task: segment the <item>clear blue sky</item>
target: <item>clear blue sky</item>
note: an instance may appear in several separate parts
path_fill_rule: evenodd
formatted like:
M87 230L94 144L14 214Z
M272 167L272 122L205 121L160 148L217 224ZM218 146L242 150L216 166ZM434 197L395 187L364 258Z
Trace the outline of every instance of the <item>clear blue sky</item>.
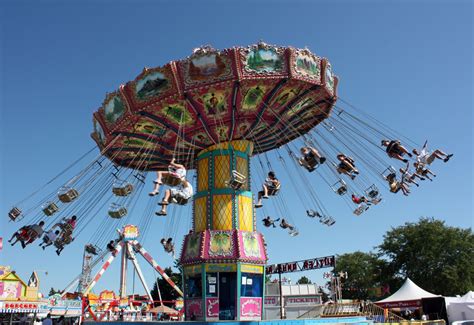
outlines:
M266 235L271 263L371 249L382 241L383 234L393 226L416 220L421 216L432 216L446 221L449 226L473 227L472 129L473 87L473 6L471 1L194 1L28 1L1 1L0 8L1 46L0 95L1 120L0 181L0 236L9 237L18 225L8 222L7 213L12 205L55 175L72 161L91 147L92 113L101 105L106 93L138 75L145 66L154 67L189 55L194 47L209 43L219 49L240 45L244 46L260 41L283 46L307 47L318 55L329 58L340 80L339 95L381 120L392 123L405 135L420 142L428 138L431 144L456 153L450 164L438 163L435 168L439 175L435 182L426 184L407 198L388 194L383 204L359 217L350 214L342 202L333 205L333 196L321 182L321 197L331 202L329 208L338 221L333 228L324 227L305 217L298 206L293 217L303 231L299 237L291 238L279 230L259 229ZM0 265L10 265L26 279L32 270L48 270L48 277L41 273L42 291L47 292L51 286L61 288L80 271L83 245L90 236L83 234L58 258L52 250L43 252L37 246L24 250L7 246L0 253ZM162 266L171 265L171 259L163 253L157 239L162 234L163 220L153 220L153 232L158 235L148 239L146 245ZM115 265L96 288L118 289L118 271ZM305 274L318 283L324 283L320 272ZM154 276L143 264L147 278ZM291 193L286 202L297 202ZM300 274L290 276L296 281Z

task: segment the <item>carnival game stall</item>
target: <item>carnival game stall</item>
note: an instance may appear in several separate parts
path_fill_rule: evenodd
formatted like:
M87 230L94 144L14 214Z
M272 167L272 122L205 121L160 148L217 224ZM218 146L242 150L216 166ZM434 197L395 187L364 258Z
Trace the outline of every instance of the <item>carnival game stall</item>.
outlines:
M41 298L41 294L39 292L39 279L36 272L33 272L27 283L13 270L8 266L0 266L0 324L10 324L18 320L26 314L30 319L40 316L44 307L48 304L47 300Z

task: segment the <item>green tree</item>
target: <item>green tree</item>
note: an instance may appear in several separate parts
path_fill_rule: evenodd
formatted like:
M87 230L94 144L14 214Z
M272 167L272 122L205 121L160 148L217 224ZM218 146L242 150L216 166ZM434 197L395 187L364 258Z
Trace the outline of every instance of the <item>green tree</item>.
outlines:
M444 221L436 220L432 218L422 218L416 223L405 223L405 225L394 228L387 232L382 243L378 248L381 256L389 262L386 270L392 278L404 279L408 277L424 289L437 294L446 295L462 294L474 287L474 236L472 230L446 226Z
M311 280L309 280L306 276L302 276L296 283L297 284L310 284L312 283Z
M160 289L161 295L163 301L168 301L175 300L180 297L178 293L168 284L166 280L162 279L162 277L158 277L157 280ZM182 281L182 277L181 272L173 272L172 267L168 267L163 270L177 286L183 291ZM152 290L151 289L151 294L154 300L159 300L158 291L156 281ZM169 302L167 305L171 305Z
M372 296L375 291L370 289L381 286L386 280L383 271L385 262L372 253L366 253L358 251L353 253L345 254L337 256L337 262L334 270L336 274L340 272L347 272L348 276L347 279L342 279L342 296L346 299L362 299L375 298Z

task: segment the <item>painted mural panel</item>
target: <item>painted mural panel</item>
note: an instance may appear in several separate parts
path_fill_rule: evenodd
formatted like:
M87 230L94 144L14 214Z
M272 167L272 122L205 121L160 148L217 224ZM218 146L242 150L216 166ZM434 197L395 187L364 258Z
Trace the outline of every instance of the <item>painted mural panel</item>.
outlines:
M187 236L187 240L185 252L186 252L185 258L188 259L198 258L200 251L201 235L196 233L194 233Z
M103 129L99 122L98 122L95 118L93 122L94 132L97 137L97 138L101 144L103 144L106 138L105 139L105 134Z
M222 57L216 53L211 53L209 54L195 57L190 59L189 66L188 75L191 80L205 80L211 78L217 78L221 76L226 73L226 63Z
M258 85L257 86L249 88L245 93L245 94L242 101L241 107L243 111L255 111L260 105L264 97L267 90L266 86Z
M325 80L326 86L333 94L334 90L334 77L330 63L328 63L326 64L325 73Z
M311 56L308 50L307 54L304 50L296 55L295 66L296 71L304 76L309 77L316 79L320 79L320 59L312 55Z
M231 233L223 232L212 232L210 237L209 248L209 256L229 256L233 254L233 242Z
M198 101L203 105L208 116L213 116L218 115L225 114L227 110L227 98L228 94L225 90L209 89L204 95L200 97Z
M283 56L278 53L274 48L253 48L246 56L246 69L253 71L262 73L275 72L282 72L284 67L284 60Z
M242 237L244 252L246 256L247 257L251 257L260 258L261 256L259 238L257 238L257 234L252 232L242 232Z
M172 103L166 105L160 110L160 114L166 118L171 120L172 121L176 124L182 124L186 125L191 123L193 122L193 118L183 103Z
M122 117L125 112L126 107L124 102L120 95L117 94L113 95L113 94L107 97L104 107L104 114L105 120L109 123L114 123L121 117Z
M165 75L161 71L151 70L146 70L144 75L136 81L135 86L135 94L137 99L144 101L151 99L153 97L159 96L163 93L170 88L170 83Z

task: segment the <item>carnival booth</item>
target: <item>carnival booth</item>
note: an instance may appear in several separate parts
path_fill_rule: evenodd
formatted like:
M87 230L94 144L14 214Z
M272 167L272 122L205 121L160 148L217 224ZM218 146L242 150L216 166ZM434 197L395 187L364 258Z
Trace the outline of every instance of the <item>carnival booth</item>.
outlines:
M404 284L400 288L400 289L390 296L386 298L375 303L379 306L383 308L420 308L422 305L422 299L427 298L440 297L423 289L418 286L411 280L407 278Z
M42 299L39 290L39 279L35 271L33 272L27 283L17 275L15 271L8 266L0 266L0 323L9 323L25 314L30 314L30 317L35 317L41 313L44 305L47 305L47 301Z

